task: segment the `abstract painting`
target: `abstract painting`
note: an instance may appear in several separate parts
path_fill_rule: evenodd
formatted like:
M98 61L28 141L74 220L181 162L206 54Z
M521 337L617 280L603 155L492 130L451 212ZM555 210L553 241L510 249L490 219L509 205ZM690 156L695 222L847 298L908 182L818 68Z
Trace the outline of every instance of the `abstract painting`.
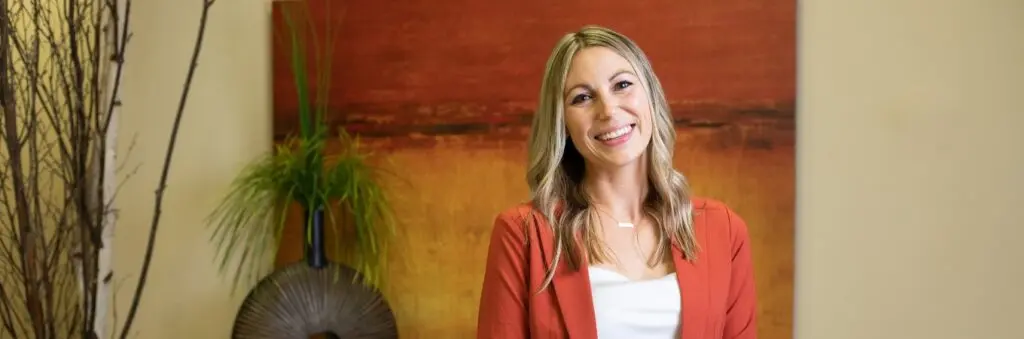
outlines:
M672 0L632 1L425 1L403 0L381 1L310 0L310 21L338 28L330 79L330 126L357 135L394 173L394 182L387 183L398 216L398 233L390 252L389 286L385 292L395 312L402 338L473 338L487 246L495 214L529 197L525 180L526 142L546 60L559 37L588 24L599 24L626 34L644 49L665 89L676 122L675 166L686 175L696 194L726 202L749 223L759 302L759 338L792 338L796 63L796 1L790 0L714 1ZM296 101L286 43L273 39L273 131L276 141L297 130ZM300 246L301 228L289 228L277 262L283 263L301 259ZM279 10L293 1L274 3L274 36L284 28Z

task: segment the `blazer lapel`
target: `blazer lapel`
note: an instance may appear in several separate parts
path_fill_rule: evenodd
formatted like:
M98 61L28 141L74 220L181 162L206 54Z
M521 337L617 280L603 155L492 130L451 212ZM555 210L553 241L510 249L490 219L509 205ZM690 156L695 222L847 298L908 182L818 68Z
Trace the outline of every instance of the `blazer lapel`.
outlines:
M553 283L559 307L569 338L588 339L597 338L596 327L596 321L591 290L589 282L588 267L583 264L578 272L572 272L564 262L560 266L559 272L554 279Z
M563 253L563 258L559 263L551 285L557 299L557 304L569 338L576 339L593 339L597 338L593 301L589 277L589 270L585 260L578 271L574 272L569 266ZM554 241L550 229L546 229L541 232L550 233L540 237L545 261L549 263L554 256Z
M707 326L707 312L709 304L709 297L707 265L702 253L698 253L698 260L691 262L684 259L682 252L677 246L673 246L673 261L675 265L682 302L680 320L681 324L680 339L697 339L704 338L704 332ZM705 219L703 215L695 213L694 220L695 236L699 244L706 244Z

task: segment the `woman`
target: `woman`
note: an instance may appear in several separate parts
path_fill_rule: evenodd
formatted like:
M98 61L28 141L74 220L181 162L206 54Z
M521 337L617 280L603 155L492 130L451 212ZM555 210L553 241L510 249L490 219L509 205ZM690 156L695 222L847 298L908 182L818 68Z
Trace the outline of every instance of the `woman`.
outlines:
M560 338L643 339L651 338L714 339L756 338L756 301L747 230L744 221L721 202L691 197L684 177L671 167L675 133L664 93L644 53L629 38L602 27L590 26L561 38L548 61L529 141L528 183L532 193L532 201L505 210L497 216L491 238L478 321L478 339Z

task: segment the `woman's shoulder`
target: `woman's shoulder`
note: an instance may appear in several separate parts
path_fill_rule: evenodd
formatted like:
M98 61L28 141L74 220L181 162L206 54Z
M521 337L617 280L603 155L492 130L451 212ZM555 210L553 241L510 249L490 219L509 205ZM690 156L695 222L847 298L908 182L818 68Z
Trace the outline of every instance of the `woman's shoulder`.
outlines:
M704 219L703 225L710 232L725 232L731 237L747 237L747 225L743 218L733 210L730 206L723 202L712 198L704 197L691 197L691 201L694 216Z
M735 213L729 205L719 200L713 198L696 196L690 198L691 205L695 214L707 214L718 217L731 215L735 215Z
M522 223L523 222L531 221L541 215L540 210L536 208L532 202L526 201L527 202L522 202L509 206L498 212L496 219L508 222Z
M542 224L546 224L545 219L541 211L535 207L532 202L527 201L512 205L498 212L494 219L494 227L492 232L503 234L508 236L525 240L531 231L539 228Z

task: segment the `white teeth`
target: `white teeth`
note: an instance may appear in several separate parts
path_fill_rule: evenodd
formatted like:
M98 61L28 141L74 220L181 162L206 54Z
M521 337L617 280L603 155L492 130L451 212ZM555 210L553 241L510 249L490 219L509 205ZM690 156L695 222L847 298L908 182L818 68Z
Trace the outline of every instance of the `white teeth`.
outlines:
M628 133L633 129L632 125L627 125L623 127L614 131L603 134L597 136L597 139L604 141L620 137Z

